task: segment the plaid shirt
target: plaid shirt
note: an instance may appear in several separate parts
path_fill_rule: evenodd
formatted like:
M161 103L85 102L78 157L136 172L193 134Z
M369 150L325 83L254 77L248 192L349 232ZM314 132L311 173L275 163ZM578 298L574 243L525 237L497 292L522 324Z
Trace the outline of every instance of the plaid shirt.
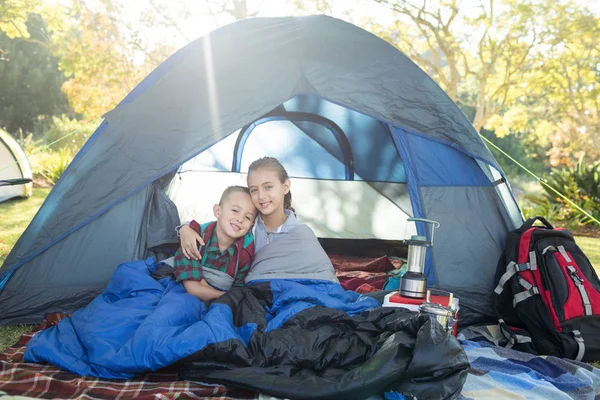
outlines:
M225 272L234 278L233 286L244 286L244 280L250 269L254 254L253 234L249 232L243 237L238 239L228 248L223 252L219 249L217 233L215 228L216 222L212 222L199 225L196 221L192 221L189 226L202 236L206 245L200 249L201 261L188 259L182 254L181 247L177 252L174 259L174 273L177 281L190 280L194 280L199 281L203 279L202 268L209 268ZM234 272L237 265L237 273Z

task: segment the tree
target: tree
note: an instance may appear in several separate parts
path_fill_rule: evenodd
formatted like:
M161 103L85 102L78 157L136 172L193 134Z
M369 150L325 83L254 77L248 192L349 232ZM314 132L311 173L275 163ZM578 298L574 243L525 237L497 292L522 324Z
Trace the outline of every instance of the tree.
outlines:
M59 66L69 78L64 84L62 88L74 110L89 120L93 120L113 108L157 65L167 57L155 57L149 61L160 46L153 51L149 51L139 58L136 49L132 44L122 23L122 7L111 0L101 0L94 10L81 0L75 0L70 12L70 20L65 29L56 35L53 47L55 52L60 58Z
M522 94L521 84L525 74L530 68L531 49L540 44L540 27L530 21L544 8L535 0L520 1L510 0L499 2L492 0L479 0L468 3L469 7L461 7L461 0L373 0L385 6L398 15L398 19L390 26L381 26L371 21L369 28L375 33L395 45L426 71L447 93L455 102L474 106L473 124L478 131L495 115Z
M164 0L149 0L147 5L143 11L139 22L146 27L155 29L159 27L165 30L173 33L179 38L184 40L188 43L200 35L194 36L189 26L192 21L197 25L204 17L209 16L212 21L214 28L230 22L254 17L258 15L259 11L248 7L247 0L207 0L202 2L194 3L183 0L172 1ZM184 31L183 26L189 27Z
M553 165L560 163L572 165L584 154L591 160L600 159L600 142L596 139L600 133L599 107L600 99L600 18L585 6L570 0L480 0L469 2L453 0L373 0L391 10L397 15L397 20L390 26L375 23L372 17L364 26L398 47L420 66L464 109L472 109L471 118L475 128L493 130L496 136L518 135L529 148L527 154L534 156L543 148Z
M22 32L27 32L28 41L21 37L11 38L6 34L0 33L0 47L4 51L0 66L0 126L14 134L18 132L31 132L37 124L49 120L52 115L71 112L65 96L61 91L61 87L66 78L58 69L58 59L50 53L48 46L50 38L46 23L41 16L30 13Z
M28 19L29 14L38 11L41 4L41 0L2 0L0 3L0 32L12 39L18 37L28 38L30 35L26 24Z
M45 20L48 31L59 29L62 25L62 6L50 4L45 4L40 0L2 0L0 3L0 33L12 39L18 38L36 41L37 39L31 37L27 24L30 14L35 14L39 15ZM43 45L48 44L44 41L38 43ZM0 52L3 50L0 46Z
M334 6L335 0L318 0L314 1L308 0L293 0L294 6L298 14L305 14L309 15L313 14L317 14L334 15Z
M55 51L60 57L60 67L70 79L62 86L73 108L88 119L94 119L115 106L144 77L175 51L177 38L188 43L195 37L182 28L192 22L196 23L202 15L211 14L216 27L222 22L255 16L256 12L249 9L245 0L211 1L204 3L192 3L180 1L150 0L140 12L137 18L126 17L123 9L125 2L121 0L99 0L91 5L83 0L73 0L70 15L70 22L53 43ZM147 37L157 37L157 32L161 32L161 38L158 42Z
M208 12L212 15L218 27L220 24L216 20L216 15L226 15L236 21L258 16L258 10L250 10L247 4L247 0L207 0L207 6Z
M551 148L549 152L550 161L553 165L562 164L574 166L582 156L591 161L600 159L600 143L597 139L600 135L600 18L586 8L569 1L560 3L556 2L548 2L545 13L539 22L544 26L544 45L535 52L531 68L526 75L526 91L500 115L490 123L490 127L508 134L516 132L528 132L540 142L549 144Z

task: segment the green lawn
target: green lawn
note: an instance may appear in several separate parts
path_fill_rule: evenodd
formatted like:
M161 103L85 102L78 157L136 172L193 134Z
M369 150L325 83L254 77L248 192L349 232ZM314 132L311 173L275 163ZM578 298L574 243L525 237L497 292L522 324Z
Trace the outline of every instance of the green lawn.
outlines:
M34 188L33 196L28 199L17 199L8 201L0 204L0 263L4 262L10 250L29 223L41 205L51 189L39 188ZM600 272L600 238L578 237L577 242L590 259L594 267ZM32 328L32 326L15 326L11 327L0 327L0 353L9 346L14 344L22 333Z
M591 263L599 274L600 272L600 238L581 237L577 237L576 239L579 246L589 258Z
M45 188L34 188L32 197L25 199L13 199L0 204L0 265L3 263L11 249L34 216L51 189Z
M13 199L0 204L0 264L3 263L8 254L33 217L44 201L50 190L45 188L34 188L32 197L25 199ZM2 352L8 347L16 343L21 334L32 329L31 325L21 325L23 326L0 327L0 352Z

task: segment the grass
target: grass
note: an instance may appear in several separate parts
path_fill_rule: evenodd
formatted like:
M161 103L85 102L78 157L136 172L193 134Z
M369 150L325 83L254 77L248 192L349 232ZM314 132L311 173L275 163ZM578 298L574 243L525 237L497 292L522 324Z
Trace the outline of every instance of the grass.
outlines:
M8 254L39 208L51 189L43 188L34 188L33 195L28 199L14 199L0 204L0 263L3 263ZM600 238L582 237L577 237L577 242L590 259L593 266L600 272ZM31 325L0 327L0 352L2 352L8 347L16 343L21 334L32 329ZM600 363L595 365L600 368Z
M44 201L50 190L49 188L34 188L32 196L27 199L13 199L0 204L0 264L4 262L8 254L31 220Z
M45 188L34 188L32 197L25 199L13 199L0 204L0 263L3 263L12 248L29 223L30 222L48 194L51 189ZM32 329L32 325L22 325L18 326L0 327L0 352L2 352L8 347L15 344L20 336L25 332Z
M0 326L0 353L4 352L5 349L16 344L21 335L24 333L32 330L34 326L32 325L19 325L15 326Z
M577 237L576 239L577 243L589 259L591 263L599 274L600 272L600 238L582 237Z

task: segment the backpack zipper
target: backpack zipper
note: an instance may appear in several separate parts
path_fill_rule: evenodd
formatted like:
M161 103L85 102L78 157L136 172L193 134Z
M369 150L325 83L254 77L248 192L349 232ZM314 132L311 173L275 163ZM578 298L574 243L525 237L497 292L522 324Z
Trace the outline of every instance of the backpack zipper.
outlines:
M579 292L585 315L592 315L593 312L588 294L583 284L584 279L579 273L575 267L569 264L566 268L567 268L568 273L576 287Z

